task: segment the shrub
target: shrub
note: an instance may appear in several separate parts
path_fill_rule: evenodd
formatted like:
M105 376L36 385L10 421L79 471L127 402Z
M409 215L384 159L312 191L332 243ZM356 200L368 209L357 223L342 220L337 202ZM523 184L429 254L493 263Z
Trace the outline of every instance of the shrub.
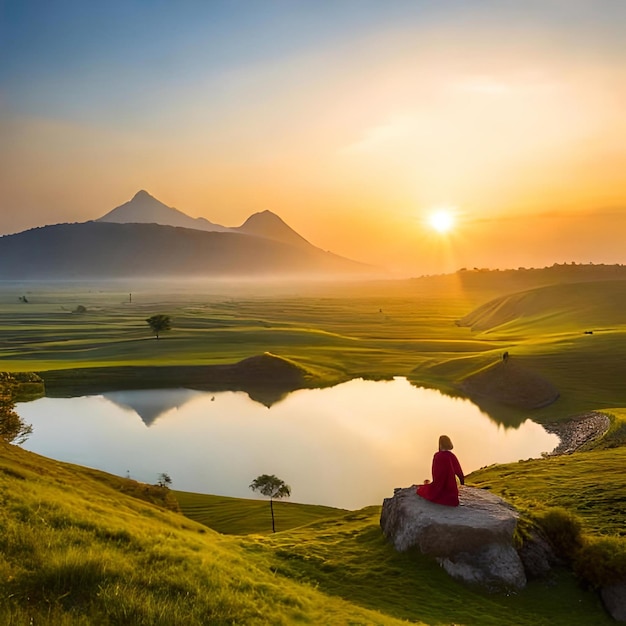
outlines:
M40 376L33 372L18 372L14 373L6 372L0 372L0 394L9 395L16 402L21 402L28 401L43 396L45 392L44 382Z
M32 426L25 423L19 415L15 411L15 402L12 396L5 392L0 391L0 438L10 443L20 444L25 442L32 432Z
M574 560L574 569L577 575L596 588L626 580L626 540L618 537L605 537L590 540L579 550Z
M582 524L579 518L569 511L561 507L554 507L539 512L535 514L535 519L546 535L558 555L568 561L571 561L583 545Z

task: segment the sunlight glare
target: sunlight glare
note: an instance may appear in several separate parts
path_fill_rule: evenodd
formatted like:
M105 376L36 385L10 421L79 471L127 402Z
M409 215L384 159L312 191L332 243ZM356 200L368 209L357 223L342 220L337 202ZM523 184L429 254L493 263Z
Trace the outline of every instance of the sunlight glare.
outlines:
M452 212L448 209L437 209L430 214L428 221L431 227L439 233L445 233L450 231L454 225L454 217Z

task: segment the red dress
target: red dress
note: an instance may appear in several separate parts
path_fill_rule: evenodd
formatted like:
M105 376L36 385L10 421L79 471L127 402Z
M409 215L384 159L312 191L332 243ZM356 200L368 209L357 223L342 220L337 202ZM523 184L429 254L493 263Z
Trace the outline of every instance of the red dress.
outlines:
M458 476L461 484L464 484L464 476L461 467L457 458L451 451L439 451L433 456L432 471L432 475L433 479L431 483L418 486L416 493L426 499L436 503L451 506L459 506L458 488L456 481L456 476Z

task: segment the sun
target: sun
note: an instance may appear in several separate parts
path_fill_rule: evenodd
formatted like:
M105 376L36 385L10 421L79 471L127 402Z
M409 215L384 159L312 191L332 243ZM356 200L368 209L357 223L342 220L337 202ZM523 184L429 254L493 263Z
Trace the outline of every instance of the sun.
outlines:
M440 233L448 233L454 226L455 221L453 212L448 209L438 209L429 214L428 221L429 225L435 230Z

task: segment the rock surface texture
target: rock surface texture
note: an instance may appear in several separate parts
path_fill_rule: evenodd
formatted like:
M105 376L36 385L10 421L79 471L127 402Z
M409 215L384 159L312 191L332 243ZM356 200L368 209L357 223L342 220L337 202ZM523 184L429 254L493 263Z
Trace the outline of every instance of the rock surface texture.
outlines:
M564 422L554 423L544 425L545 430L558 435L560 439L560 443L552 452L550 456L565 454L571 454L587 444L600 438L608 431L611 422L608 416L599 412L589 412L584 414L578 415Z
M459 489L460 507L450 507L432 503L415 494L415 487L396 489L393 497L384 499L380 522L383 532L399 552L416 546L422 553L435 557L446 571L456 579L493 589L508 588L524 588L527 579L522 561L513 545L513 536L519 515L516 510L502 499L487 491L466 486Z
M605 607L611 616L618 622L626 622L626 581L622 581L605 587L601 590L601 596Z

